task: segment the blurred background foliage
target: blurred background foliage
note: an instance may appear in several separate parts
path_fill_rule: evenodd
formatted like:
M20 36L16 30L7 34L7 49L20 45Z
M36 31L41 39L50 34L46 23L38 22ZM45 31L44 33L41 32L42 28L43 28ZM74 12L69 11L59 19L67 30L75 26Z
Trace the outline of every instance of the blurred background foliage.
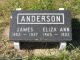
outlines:
M0 17L1 19L6 21L7 22L9 22L10 19L9 19L11 12L17 8L22 8L22 10L58 10L60 8L65 8L65 10L70 10L72 14L73 18L74 17L77 15L79 15L80 11L80 0L0 0ZM2 21L0 21L0 22L4 22ZM4 17L5 18L3 18L3 17ZM1 18L1 17L2 17L2 18Z
M70 10L72 14L73 18L74 17L80 13L80 0L0 0L0 17L3 16L5 20L8 20L9 23L9 19L8 19L10 15L13 10L16 10L16 8L22 8L22 10L58 10L60 8L65 8L65 10ZM6 19L5 19L5 18L6 18Z

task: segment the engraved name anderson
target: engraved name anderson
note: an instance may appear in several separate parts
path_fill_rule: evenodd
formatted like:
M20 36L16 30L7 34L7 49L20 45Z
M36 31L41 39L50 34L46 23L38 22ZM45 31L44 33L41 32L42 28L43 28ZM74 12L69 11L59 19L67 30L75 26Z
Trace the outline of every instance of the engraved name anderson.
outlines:
M64 14L62 13L63 14L59 13L61 14L57 13L59 14L55 13L57 14L49 13L44 14L46 13L44 13L40 14L42 13L37 14L39 13L35 14L37 13L30 14L25 14L23 13L19 14L17 16L17 23L20 24L24 24L33 23L31 24L35 23L39 24L37 23L43 23L41 24L45 23L43 24L48 23L50 24L51 23L55 24L53 23L57 24L56 23L58 24L59 23L64 23Z

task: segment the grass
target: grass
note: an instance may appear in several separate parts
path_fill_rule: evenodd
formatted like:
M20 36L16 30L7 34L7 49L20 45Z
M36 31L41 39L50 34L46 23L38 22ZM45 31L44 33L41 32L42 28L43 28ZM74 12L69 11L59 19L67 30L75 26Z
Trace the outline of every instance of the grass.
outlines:
M70 51L66 50L62 51L58 51L59 53L55 55L45 56L41 55L43 56L35 56L33 55L28 57L26 56L27 53L24 54L26 55L24 55L19 54L19 52L13 48L10 48L10 41L8 39L4 39L5 37L4 38L3 33L6 27L9 26L10 16L12 12L13 11L17 8L22 8L22 10L58 10L58 9L63 7L64 8L66 9L64 10L70 10L72 14L72 17L75 18L77 14L78 16L80 13L80 0L0 0L0 55L1 59L0 60L2 59L3 60L7 60L2 58L7 58L8 60L8 58L12 60L12 59L15 60L17 59L15 58L22 58L24 60L80 60L80 52L79 48L74 48L74 49ZM80 26L80 24L79 22L78 27ZM79 20L80 20L78 17L76 18ZM78 31L77 33L79 34ZM75 27L75 24L74 25ZM80 30L79 28L78 29Z
M35 56L27 57L23 57L17 56L13 58L4 56L4 58L1 57L1 59L5 60L3 59L7 60L8 59L15 60L19 59L26 60L80 60L80 50L77 48L75 49L70 52L65 50L63 51L59 51L59 55L58 53L55 57L55 55L47 56L42 56L44 55L40 56Z

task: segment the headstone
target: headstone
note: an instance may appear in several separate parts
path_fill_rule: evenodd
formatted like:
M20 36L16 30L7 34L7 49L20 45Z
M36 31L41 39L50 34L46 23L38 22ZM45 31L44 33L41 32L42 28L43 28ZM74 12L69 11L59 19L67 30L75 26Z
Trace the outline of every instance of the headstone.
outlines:
M28 42L58 42L71 41L72 39L72 33L71 29L72 31L71 24L71 15L69 11L67 10L60 10L52 11L48 10L47 12L47 10L37 11L26 11L23 10L19 11L14 11L12 14L11 20L10 23L10 35L9 33L10 37L10 40L14 41L25 42L23 41Z

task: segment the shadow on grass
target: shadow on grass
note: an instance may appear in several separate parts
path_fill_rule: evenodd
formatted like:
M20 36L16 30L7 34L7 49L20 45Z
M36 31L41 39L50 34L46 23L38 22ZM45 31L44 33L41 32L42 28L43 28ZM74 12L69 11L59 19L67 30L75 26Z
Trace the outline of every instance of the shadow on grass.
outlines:
M79 19L74 18L73 20L72 18L72 41L68 43L69 48L70 49L77 47L80 48L80 23ZM73 46L69 46L71 44Z

